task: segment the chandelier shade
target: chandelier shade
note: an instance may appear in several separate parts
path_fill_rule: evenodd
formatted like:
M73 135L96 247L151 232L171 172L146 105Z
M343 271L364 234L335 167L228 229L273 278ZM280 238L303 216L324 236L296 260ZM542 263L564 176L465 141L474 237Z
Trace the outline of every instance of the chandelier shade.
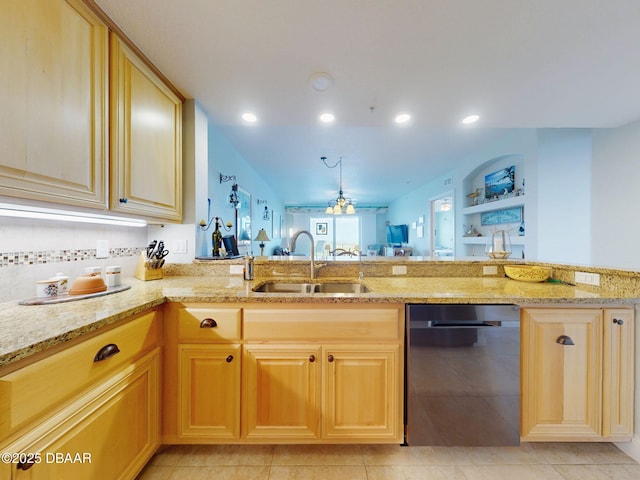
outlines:
M334 168L339 166L340 172L339 195L335 200L330 200L325 211L326 214L341 215L343 212L347 214L355 214L355 207L352 200L344 196L342 185L342 156L336 164L332 165L328 165L326 161L327 157L322 156L321 159L327 168Z

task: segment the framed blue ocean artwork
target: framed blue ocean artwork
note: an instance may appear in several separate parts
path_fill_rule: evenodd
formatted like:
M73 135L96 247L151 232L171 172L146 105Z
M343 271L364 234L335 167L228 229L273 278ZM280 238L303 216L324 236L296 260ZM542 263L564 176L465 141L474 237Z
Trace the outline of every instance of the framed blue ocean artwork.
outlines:
M515 166L510 166L512 167L505 168L492 173L485 176L485 198L489 199L510 193L514 190L515 178Z
M514 207L514 208L485 212L481 213L481 225L494 225L508 223L522 222L522 217L523 207Z

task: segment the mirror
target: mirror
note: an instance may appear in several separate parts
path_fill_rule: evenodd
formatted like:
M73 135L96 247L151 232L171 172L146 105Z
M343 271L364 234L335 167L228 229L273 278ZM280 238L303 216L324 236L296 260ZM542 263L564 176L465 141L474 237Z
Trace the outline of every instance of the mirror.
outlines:
M455 243L455 211L453 203L453 193L448 193L431 201L431 243L433 256L453 256Z
M238 198L239 202L236 209L235 215L236 235L239 253L242 255L247 255L252 253L251 242L252 238L251 223L252 215L251 198L251 194L242 187L238 186Z

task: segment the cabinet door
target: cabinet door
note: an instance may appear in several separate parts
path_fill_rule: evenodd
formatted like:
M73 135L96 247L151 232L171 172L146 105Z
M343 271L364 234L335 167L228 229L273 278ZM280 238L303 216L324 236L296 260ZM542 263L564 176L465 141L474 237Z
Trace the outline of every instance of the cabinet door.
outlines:
M25 470L16 468L13 472L15 480L99 479L111 480L133 478L144 466L159 445L159 349L121 375L115 377L109 387L97 394L91 393L92 399L74 414L71 406L66 419L58 424L54 418L44 424L52 429L48 432L34 431L25 436L36 440L32 443L24 443L13 447L25 452L40 452L42 461Z
M181 134L182 106L180 99L160 80L137 55L112 34L111 41L111 191L110 206L112 210L179 222L182 216L182 194L181 190L182 174Z
M348 346L330 346L323 350L324 373L323 378L325 404L323 411L323 438L332 439L342 438L362 441L391 440L395 442L402 442L402 371L399 367L399 345Z
M0 195L104 209L106 204L107 132L107 61L108 29L80 0L0 1L0 29L1 35L0 74L0 144L2 148L0 159Z
M601 413L602 311L598 309L542 309L522 309L522 437L528 441L578 440L597 439L601 434Z
M634 368L634 320L633 309L606 309L604 313L603 333L604 337L603 354L603 436L609 441L630 441L633 433Z
M210 438L239 438L240 432L241 345L179 345L179 402L178 406L180 419L179 428L179 436L183 438L199 439Z
M320 438L320 347L306 345L245 345L244 365L245 369L243 400L243 435L249 439L293 440Z

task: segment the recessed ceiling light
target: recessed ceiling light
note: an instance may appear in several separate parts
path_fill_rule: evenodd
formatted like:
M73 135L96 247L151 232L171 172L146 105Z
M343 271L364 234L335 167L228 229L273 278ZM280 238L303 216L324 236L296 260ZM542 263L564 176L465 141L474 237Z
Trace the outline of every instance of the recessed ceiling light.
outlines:
M397 124L404 124L410 121L411 119L411 115L407 113L401 113L397 115L396 116L394 120Z
M242 114L242 119L247 122L250 123L256 123L258 119L256 115L252 113L248 112Z
M480 116L476 114L472 114L474 115L470 115L464 118L462 121L463 124L471 124L476 122L479 120Z
M335 116L333 114L329 113L324 113L319 116L320 121L324 123L331 123L335 120Z

